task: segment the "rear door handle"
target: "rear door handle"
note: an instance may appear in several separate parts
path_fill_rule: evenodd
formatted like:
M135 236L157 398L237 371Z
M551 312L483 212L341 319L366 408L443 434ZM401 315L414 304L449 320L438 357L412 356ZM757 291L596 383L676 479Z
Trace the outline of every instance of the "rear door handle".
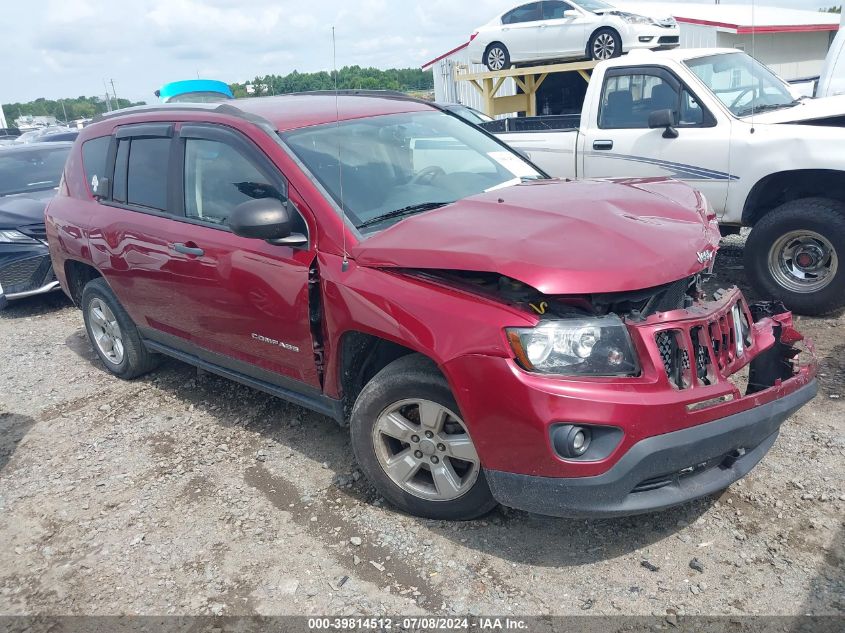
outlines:
M181 243L173 244L172 249L176 252L183 254L199 257L204 256L204 250L195 246L191 246Z
M593 149L599 151L607 151L613 149L614 143L612 140L596 140L593 144Z

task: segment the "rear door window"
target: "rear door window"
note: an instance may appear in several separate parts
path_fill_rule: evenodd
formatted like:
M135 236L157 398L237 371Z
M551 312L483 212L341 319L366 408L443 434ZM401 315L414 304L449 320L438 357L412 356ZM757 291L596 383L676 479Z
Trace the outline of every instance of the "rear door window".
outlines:
M170 138L133 138L129 147L127 179L127 204L163 211L167 209L168 175L168 170L171 142Z
M542 20L542 2L535 2L529 4L523 5L514 9L503 16L502 21L503 24L515 24Z

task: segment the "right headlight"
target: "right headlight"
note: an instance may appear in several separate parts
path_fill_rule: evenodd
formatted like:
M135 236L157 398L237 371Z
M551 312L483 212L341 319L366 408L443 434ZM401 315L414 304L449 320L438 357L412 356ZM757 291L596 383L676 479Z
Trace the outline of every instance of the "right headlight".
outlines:
M626 22L630 24L645 25L650 25L655 24L655 21L651 18L644 16L632 14L627 14L622 16L622 19Z
M535 328L507 328L507 337L519 363L528 371L563 376L630 376L638 373L639 367L627 329L621 319L613 314L601 317L566 319L540 322Z

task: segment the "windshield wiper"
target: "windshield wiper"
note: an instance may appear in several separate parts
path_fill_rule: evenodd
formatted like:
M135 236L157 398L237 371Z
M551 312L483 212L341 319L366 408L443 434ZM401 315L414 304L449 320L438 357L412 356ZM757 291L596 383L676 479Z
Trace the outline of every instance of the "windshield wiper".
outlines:
M741 118L753 114L769 111L783 109L796 106L801 104L801 100L793 100L792 102L784 104L766 104L759 106L751 107L747 107L739 112L736 116Z
M392 219L399 218L430 210L436 209L453 203L449 202L429 202L405 207L404 207L375 217L362 223L357 226L358 229L366 228Z

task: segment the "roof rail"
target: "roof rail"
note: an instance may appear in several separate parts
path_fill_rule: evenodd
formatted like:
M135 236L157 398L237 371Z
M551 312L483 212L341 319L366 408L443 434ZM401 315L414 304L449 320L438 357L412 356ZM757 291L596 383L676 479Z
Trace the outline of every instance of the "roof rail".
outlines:
M223 102L201 103L193 103L189 102L135 106L96 115L92 120L92 123L113 118L119 116L137 113L182 112L214 112L231 115L261 125L271 125L266 119L244 111L228 101Z

